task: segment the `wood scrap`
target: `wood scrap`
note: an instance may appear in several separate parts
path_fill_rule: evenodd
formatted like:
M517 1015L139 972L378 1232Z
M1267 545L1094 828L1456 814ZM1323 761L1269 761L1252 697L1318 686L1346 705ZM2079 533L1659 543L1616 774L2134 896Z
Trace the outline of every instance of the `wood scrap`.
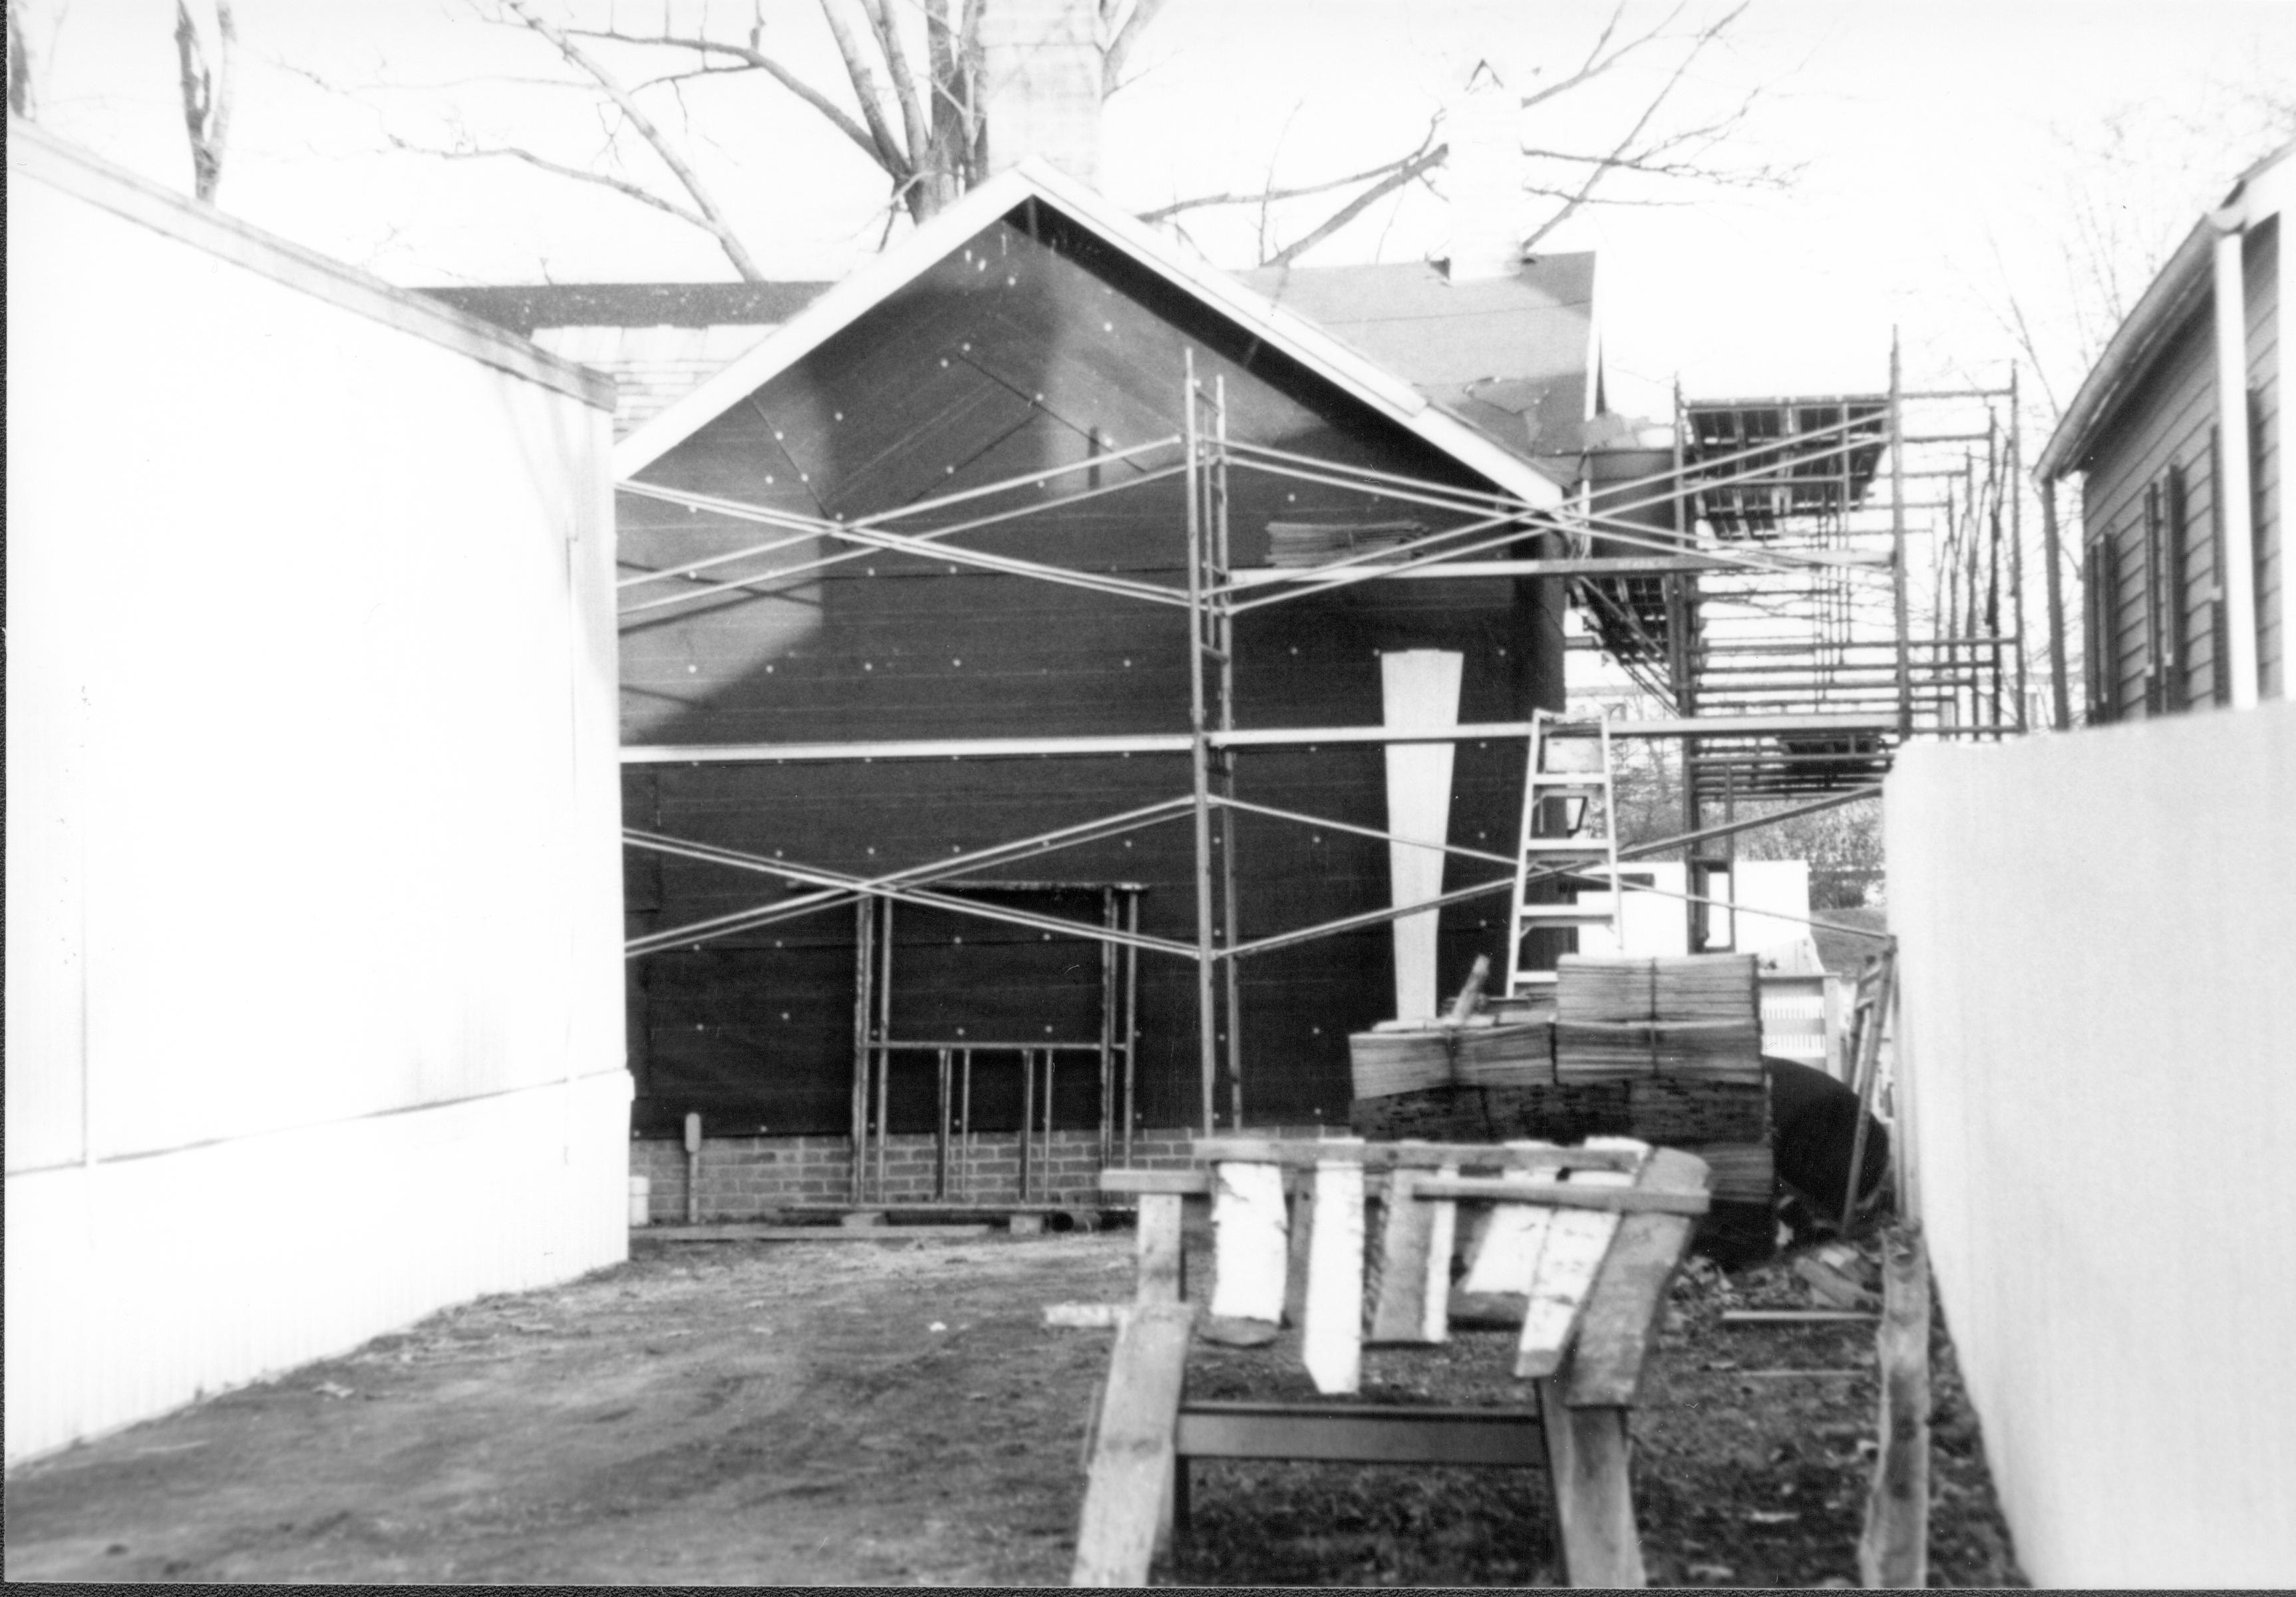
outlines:
M1287 1224L1282 1169L1275 1164L1231 1161L1214 1166L1213 1220L1215 1250L1214 1294L1209 1313L1222 1319L1250 1319L1276 1323L1282 1315L1287 1273Z
M1361 1163L1334 1159L1317 1166L1308 1248L1308 1270L1303 1322L1303 1363L1318 1392L1326 1396L1355 1393L1360 1382L1365 1238L1364 1171Z
M1919 1587L1926 1585L1929 1505L1929 1335L1931 1307L1925 1249L1918 1224L1910 1222L1883 1238L1884 1308L1875 1346L1882 1383L1879 1452L1858 1554L1861 1582L1870 1587Z

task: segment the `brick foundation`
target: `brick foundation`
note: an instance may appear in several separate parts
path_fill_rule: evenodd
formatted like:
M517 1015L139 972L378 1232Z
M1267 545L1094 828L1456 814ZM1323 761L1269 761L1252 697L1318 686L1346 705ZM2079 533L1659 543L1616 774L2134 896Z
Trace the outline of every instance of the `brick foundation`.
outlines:
M847 1204L852 1200L850 1142L843 1135L705 1137L700 1166L699 1214L705 1223L754 1220L796 1204ZM1103 1205L1096 1181L1102 1166L1096 1131L1054 1132L1048 1155L1041 1143L1033 1150L1029 1203L1095 1208ZM954 1148L945 1204L999 1208L1020 1204L1018 1134L975 1133L968 1158ZM931 1134L916 1134L887 1138L882 1192L873 1177L865 1186L868 1204L904 1205L935 1203L935 1148ZM682 1142L675 1140L643 1138L631 1142L630 1173L650 1180L649 1215L654 1224L681 1224L686 1216L687 1158ZM1177 1167L1186 1163L1193 1131L1169 1127L1135 1132L1131 1163L1136 1167ZM1313 1138L1324 1128L1311 1126L1251 1129L1250 1135Z

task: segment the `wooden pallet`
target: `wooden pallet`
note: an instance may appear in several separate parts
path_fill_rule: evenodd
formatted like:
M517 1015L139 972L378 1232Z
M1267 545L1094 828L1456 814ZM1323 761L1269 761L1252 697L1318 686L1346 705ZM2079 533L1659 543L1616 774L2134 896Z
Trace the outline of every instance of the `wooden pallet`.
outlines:
M1575 1585L1639 1585L1644 1578L1627 1472L1627 1429L1669 1281L1707 1203L1705 1166L1693 1156L1616 1138L1579 1146L1320 1141L1200 1138L1186 1170L1103 1172L1102 1190L1136 1198L1139 1214L1138 1298L1121 1318L1094 1432L1072 1584L1140 1585L1185 1497L1189 1458L1233 1457L1547 1467L1568 1577ZM1271 1343L1285 1318L1299 1324L1302 1362L1320 1394L1344 1397L1358 1389L1365 1346L1424 1347L1446 1341L1454 1323L1518 1326L1514 1373L1530 1384L1521 1408L1472 1411L1412 1405L1189 1403L1185 1396L1186 1353L1197 1335L1234 1346ZM1184 1204L1210 1203L1215 1278L1202 1311L1185 1298L1181 1242ZM1467 1276L1454 1291L1450 1266L1460 1239L1472 1234ZM1366 1198L1382 1199L1376 1234L1367 1234Z

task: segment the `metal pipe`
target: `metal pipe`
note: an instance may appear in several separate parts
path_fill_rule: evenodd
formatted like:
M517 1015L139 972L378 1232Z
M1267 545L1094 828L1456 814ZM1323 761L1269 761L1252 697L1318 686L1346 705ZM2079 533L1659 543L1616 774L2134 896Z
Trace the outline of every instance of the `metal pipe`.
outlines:
M865 897L856 900L857 923L856 934L857 962L854 1036L854 1073L852 1084L849 1198L856 1205L862 1200L863 1172L866 1139L869 1071L873 1062L869 1030L874 963L872 946L875 916L875 900Z
M1890 380L1889 406L1889 445L1891 465L1892 518L1892 598L1899 675L1898 732L1901 738L1911 735L1913 711L1910 680L1910 664L1906 643L1910 629L1904 487L1903 402L1901 350L1898 332L1893 328L1890 358Z
M2233 208L2212 216L2218 230L2213 263L2214 321L2217 401L2220 429L2219 471L2223 568L2219 579L2226 620L2225 631L2233 708L2253 708L2259 701L2258 598L2255 581L2254 512L2251 471L2254 445L2249 409L2243 211Z
M816 543L849 526L868 527L909 510L858 519L850 524L752 505L761 514L737 519L802 528L796 535L715 554L672 567L653 569L618 581L617 591L695 574L744 559L759 557L787 548ZM1054 500L1034 503L989 515L972 518L913 535L921 542L938 541L959 533L1005 524L1054 509L1064 509L1086 501L1149 485L1179 474L1178 467L1163 467L1099 487L1077 490ZM865 557L872 550L845 550L758 574L729 586L741 586L803 575ZM710 502L710 495L678 496L683 491L649 492L653 485L636 485L627 490L667 503L686 503L687 498ZM617 614L628 615L656 605L620 610ZM747 502L713 501L728 504Z
M1188 477L1185 520L1189 615L1191 711L1191 766L1194 821L1200 1088L1204 1132L1209 1135L1216 1129L1214 1100L1216 1049L1213 922L1209 790L1210 749L1206 708L1202 597L1201 465L1197 409L1200 400L1192 347L1184 352Z
M2045 583L2051 684L2054 729L2063 732L2070 727L2070 684L2062 574L2062 553L2056 504L2056 479L2045 476L2040 482L2043 514Z
M1025 1203L1029 1199L1031 1166L1030 1151L1034 1110L1035 1077L1034 1072L1034 1051L1023 1048L1021 1052L1023 1097L1019 1141L1019 1199Z
M886 741L825 743L659 745L627 747L621 751L624 765L688 764L701 765L888 759L1181 754L1190 751L1192 738L1185 733L1148 733L1110 737ZM1325 743L1455 742L1529 736L1529 721L1461 724L1448 728L1392 729L1361 726L1245 729L1209 734L1215 747L1302 747ZM1894 730L1894 723L1864 716L1813 714L1764 718L1737 725L1718 725L1703 717L1651 717L1616 722L1612 735L1626 738L1666 738Z

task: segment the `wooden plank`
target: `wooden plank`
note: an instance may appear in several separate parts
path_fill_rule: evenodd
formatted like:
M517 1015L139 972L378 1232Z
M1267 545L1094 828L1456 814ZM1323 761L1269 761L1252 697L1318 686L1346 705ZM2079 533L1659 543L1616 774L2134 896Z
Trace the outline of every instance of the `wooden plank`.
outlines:
M1106 1193L1204 1195L1211 1192L1210 1172L1201 1169L1177 1170L1110 1169L1100 1172L1097 1183L1101 1191Z
M1539 1379L1553 1375L1560 1367L1623 1217L1615 1212L1578 1210L1555 1214L1550 1223L1547 1239L1530 1287L1514 1368L1518 1379ZM1585 1186L1618 1188L1633 1185L1636 1175L1623 1171L1576 1172L1565 1190ZM1648 1157L1648 1145L1625 1139L1600 1139L1603 1143Z
M1296 1327L1304 1323L1308 1289L1310 1254L1315 1213L1314 1209L1312 1176L1304 1187L1293 1178L1294 1173L1287 1172L1285 1184L1290 1228L1288 1237L1283 1307L1283 1323Z
M1185 1293L1182 1198L1176 1194L1144 1194L1138 1208L1136 1241L1137 1299L1142 1302L1182 1300Z
M1925 1250L1918 1223L1884 1235L1884 1309L1876 1341L1882 1388L1878 1457L1858 1552L1861 1583L1869 1587L1917 1587L1926 1585L1929 1498L1929 1350L1930 1296Z
M1335 1159L1317 1166L1308 1248L1308 1267L1303 1328L1303 1363L1319 1394L1354 1394L1360 1387L1365 1236L1364 1172L1360 1164Z
M1560 1381L1569 1406L1630 1405L1637 1399L1672 1276L1688 1245L1693 1224L1685 1216L1644 1212L1626 1216L1596 1278L1575 1347ZM1702 1191L1707 1176L1704 1164L1691 1154L1662 1148L1652 1154L1640 1181L1640 1190L1679 1192Z
M1495 1181L1479 1183L1432 1180L1421 1186L1422 1194L1435 1192L1455 1197L1462 1194L1448 1190L1463 1186L1489 1189L1464 1195L1511 1199L1534 1198L1538 1202L1513 1201L1497 1203L1486 1218L1460 1290L1466 1294L1528 1293L1554 1210L1543 1205L1546 1194L1558 1189L1556 1171L1527 1169L1511 1172Z
M655 1240L670 1242L758 1241L840 1243L854 1242L895 1242L977 1237L988 1234L991 1228L986 1224L934 1224L859 1226L829 1225L785 1226L759 1224L718 1224L648 1227L648 1234Z
M1177 1450L1181 1457L1541 1468L1546 1463L1541 1421L1535 1413L1502 1410L1378 1405L1295 1405L1248 1402L1192 1402L1183 1406L1177 1422Z
M1500 1201L1510 1207L1529 1202L1553 1208L1598 1210L1619 1214L1652 1213L1693 1216L1707 1213L1710 1204L1706 1193L1656 1192L1633 1188L1583 1188L1576 1182L1561 1185L1549 1179L1524 1191L1524 1183L1514 1178L1430 1178L1415 1183L1415 1195L1421 1200L1439 1199Z
M1456 1204L1414 1201L1412 1185L1422 1177L1409 1168L1398 1168L1390 1182L1381 1248L1380 1292L1373 1311L1370 1340L1375 1343L1434 1344L1446 1339L1450 1260L1455 1244ZM1456 1174L1456 1167L1447 1167L1439 1174Z
M1635 1519L1628 1473L1628 1411L1620 1407L1569 1407L1555 1380L1537 1382L1549 1462L1549 1474L1566 1581L1574 1587L1642 1588L1646 1579Z
M1614 1149L1561 1146L1539 1142L1512 1142L1502 1144L1421 1142L1361 1142L1299 1139L1264 1139L1233 1137L1199 1137L1193 1145L1193 1157L1203 1162L1238 1159L1310 1167L1328 1157L1341 1157L1359 1161L1370 1169L1417 1168L1432 1169L1444 1165L1502 1169L1635 1169L1640 1158ZM1106 1172L1104 1176L1141 1173Z
M1724 1312L1719 1320L1724 1327L1853 1323L1874 1323L1879 1316L1870 1312L1825 1310L1737 1310Z
M1129 1316L1132 1306L1120 1304L1075 1302L1062 1302L1045 1306L1042 1323L1049 1328L1106 1330L1120 1328Z
M1283 1313L1287 1271L1287 1231L1282 1170L1273 1164L1233 1162L1216 1165L1213 1202L1215 1265L1210 1314L1216 1317L1279 1323Z
M1082 1586L1144 1585L1170 1495L1175 1460L1176 1424L1194 1314L1193 1306L1178 1303L1138 1304L1117 1339L1095 1431L1070 1585Z

